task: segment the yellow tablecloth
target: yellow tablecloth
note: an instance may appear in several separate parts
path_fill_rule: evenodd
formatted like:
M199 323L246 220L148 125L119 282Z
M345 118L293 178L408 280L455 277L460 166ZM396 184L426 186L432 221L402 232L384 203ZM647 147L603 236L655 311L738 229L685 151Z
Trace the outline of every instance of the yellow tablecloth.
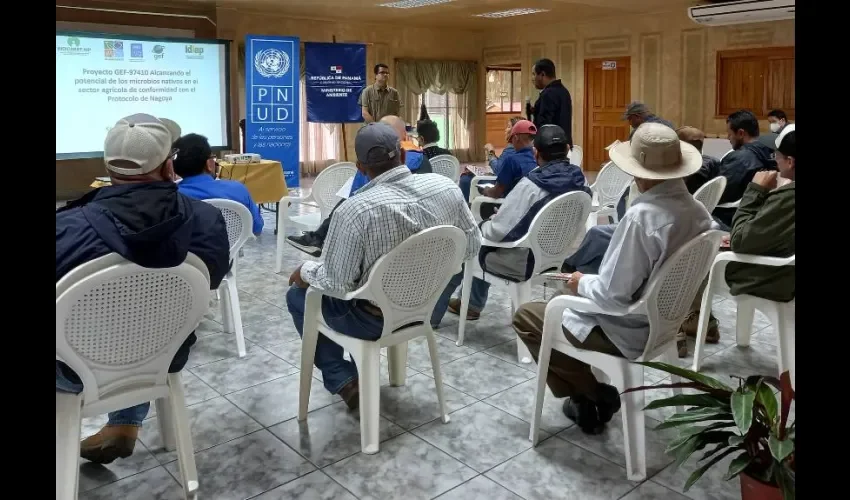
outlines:
M219 164L221 168L220 178L239 181L246 185L255 203L278 203L283 196L288 194L281 163L277 161L261 160L261 163L241 164L231 164L223 162Z

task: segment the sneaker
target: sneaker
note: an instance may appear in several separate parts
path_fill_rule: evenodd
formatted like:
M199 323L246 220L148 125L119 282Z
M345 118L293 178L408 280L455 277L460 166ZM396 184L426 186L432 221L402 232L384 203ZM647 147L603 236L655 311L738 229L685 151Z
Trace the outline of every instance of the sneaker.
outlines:
M287 236L286 241L292 246L306 253L315 257L320 257L322 254L323 241L312 232L305 232L299 236Z
M355 379L344 386L338 393L343 399L349 410L353 411L359 409L359 389L358 380Z
M695 338L697 333L700 311L691 311L685 318L679 330L684 333L689 337ZM706 343L715 344L719 342L719 324L717 319L711 313L710 315L706 338Z
M448 311L456 315L460 315L461 305L461 299L457 298L453 298L449 300ZM480 318L480 311L476 311L470 307L468 307L467 316L467 320L476 320Z
M567 417L578 425L584 433L593 435L600 434L604 429L604 424L599 420L596 405L586 397L582 396L576 396L565 399L562 410Z
M126 458L132 455L140 427L133 425L107 425L98 432L82 441L80 447L80 456L85 459L98 464L109 464L117 458Z

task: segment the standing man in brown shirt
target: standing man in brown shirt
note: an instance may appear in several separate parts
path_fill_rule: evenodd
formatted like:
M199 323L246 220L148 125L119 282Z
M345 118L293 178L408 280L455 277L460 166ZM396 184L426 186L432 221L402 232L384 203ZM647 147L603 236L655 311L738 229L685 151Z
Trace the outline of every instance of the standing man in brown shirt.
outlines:
M364 88L359 98L359 102L364 120L367 123L380 121L384 117L389 115L400 116L400 110L402 106L399 92L394 88L388 86L389 69L386 64L380 63L374 66L375 84Z

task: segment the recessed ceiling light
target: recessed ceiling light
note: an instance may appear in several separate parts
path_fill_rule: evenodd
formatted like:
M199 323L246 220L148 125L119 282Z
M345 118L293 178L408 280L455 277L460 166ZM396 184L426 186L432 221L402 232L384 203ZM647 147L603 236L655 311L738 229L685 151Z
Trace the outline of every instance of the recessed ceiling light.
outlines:
M544 12L548 12L548 9L530 8L519 8L508 10L478 14L474 17L495 18L503 18Z
M378 6L385 7L396 8L400 9L415 8L434 5L453 2L455 0L403 0L380 4Z

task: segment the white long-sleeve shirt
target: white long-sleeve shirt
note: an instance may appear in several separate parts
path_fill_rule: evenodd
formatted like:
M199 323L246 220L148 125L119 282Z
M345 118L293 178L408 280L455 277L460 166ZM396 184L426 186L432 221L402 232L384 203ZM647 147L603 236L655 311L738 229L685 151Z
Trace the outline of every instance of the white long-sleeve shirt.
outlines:
M406 166L402 165L380 175L358 190L356 194L344 202L334 211L323 251L324 262L305 262L301 269L302 279L311 285L339 296L355 290L364 283L374 263L409 237L423 230L440 225L452 225L464 231L468 240L464 260L478 253L481 243L481 234L458 186L446 177L436 174L413 175ZM434 267L442 266L443 262L433 262Z
M712 227L712 218L703 205L692 197L681 178L663 182L637 197L617 227L601 263L598 275L584 275L579 282L578 295L588 298L603 308L624 309L640 298L645 285L669 256L696 236ZM634 359L641 355L649 336L649 324L646 316L632 315L619 317L577 312L567 309L563 316L563 326L579 340L584 341L594 327L599 326L605 334L627 358Z

